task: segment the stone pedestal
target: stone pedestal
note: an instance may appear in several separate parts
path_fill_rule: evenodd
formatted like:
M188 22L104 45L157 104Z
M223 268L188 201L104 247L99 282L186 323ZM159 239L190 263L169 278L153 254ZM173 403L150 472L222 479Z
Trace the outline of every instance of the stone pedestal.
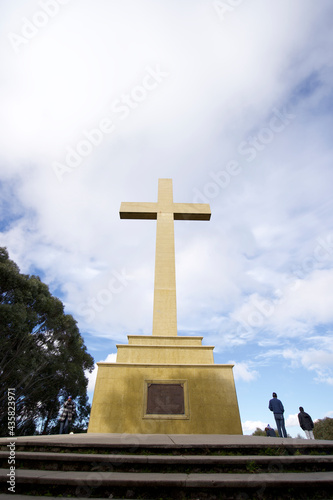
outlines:
M242 434L239 411L232 369L233 365L214 364L213 353L213 346L202 346L202 337L146 336L129 335L127 345L117 345L118 350L116 363L98 363L98 371L88 432L93 433L204 434Z

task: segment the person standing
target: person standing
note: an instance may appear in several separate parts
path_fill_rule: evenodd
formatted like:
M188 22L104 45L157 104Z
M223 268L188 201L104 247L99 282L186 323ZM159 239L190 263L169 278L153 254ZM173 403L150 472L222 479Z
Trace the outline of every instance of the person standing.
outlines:
M61 434L65 433L66 435L69 431L69 428L73 418L75 416L76 408L74 401L72 400L72 396L68 396L68 400L64 403L63 407L62 412L59 418L60 424L60 429L59 433Z
M299 407L300 413L298 414L298 418L300 426L305 433L307 439L315 439L314 436L313 431L314 425L311 416L307 413L305 412L303 407Z
M284 415L284 407L281 401L277 398L277 395L274 391L272 394L273 398L269 401L269 409L273 412L276 423L279 436L280 437L287 437L287 432L285 428Z

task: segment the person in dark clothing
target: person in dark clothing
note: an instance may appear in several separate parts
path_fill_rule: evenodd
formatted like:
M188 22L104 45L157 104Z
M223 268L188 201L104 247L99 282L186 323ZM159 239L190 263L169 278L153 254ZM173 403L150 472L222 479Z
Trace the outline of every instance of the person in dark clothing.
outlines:
M271 437L276 437L276 434L274 429L270 427L270 426L268 423L266 429L265 427L266 435L266 436Z
M305 412L303 407L299 407L300 413L298 414L298 418L300 426L304 431L306 435L307 439L315 439L314 436L313 431L314 425L311 416L307 413Z
M69 431L69 428L73 418L75 416L76 408L74 401L72 400L72 396L69 396L67 401L64 403L62 412L59 419L60 423L60 429L59 433L61 434L65 433L66 435Z
M272 395L273 397L269 402L269 409L273 412L276 423L279 436L280 437L287 437L287 432L285 428L284 415L284 408L282 403L277 397L277 395L274 391Z

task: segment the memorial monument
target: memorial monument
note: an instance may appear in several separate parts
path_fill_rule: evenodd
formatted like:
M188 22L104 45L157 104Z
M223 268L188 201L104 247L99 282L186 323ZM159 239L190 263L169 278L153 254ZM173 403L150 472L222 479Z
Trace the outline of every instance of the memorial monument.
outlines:
M172 179L159 179L158 190L158 201L150 203L121 203L120 214L121 219L157 219L154 298L152 335L128 335L128 344L118 345L116 363L99 362L88 433L208 434L242 434L238 404L231 364L214 364L213 351L214 347L202 345L202 336L177 336L177 318L174 231L174 220L195 220L208 221L211 215L209 204L173 203Z

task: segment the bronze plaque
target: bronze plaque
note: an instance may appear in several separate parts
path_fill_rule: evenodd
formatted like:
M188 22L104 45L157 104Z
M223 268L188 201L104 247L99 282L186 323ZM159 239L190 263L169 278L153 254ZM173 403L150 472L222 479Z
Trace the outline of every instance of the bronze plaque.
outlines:
M182 384L164 384L150 383L147 388L147 414L169 414L174 415L181 414L185 415L184 394L184 389Z

